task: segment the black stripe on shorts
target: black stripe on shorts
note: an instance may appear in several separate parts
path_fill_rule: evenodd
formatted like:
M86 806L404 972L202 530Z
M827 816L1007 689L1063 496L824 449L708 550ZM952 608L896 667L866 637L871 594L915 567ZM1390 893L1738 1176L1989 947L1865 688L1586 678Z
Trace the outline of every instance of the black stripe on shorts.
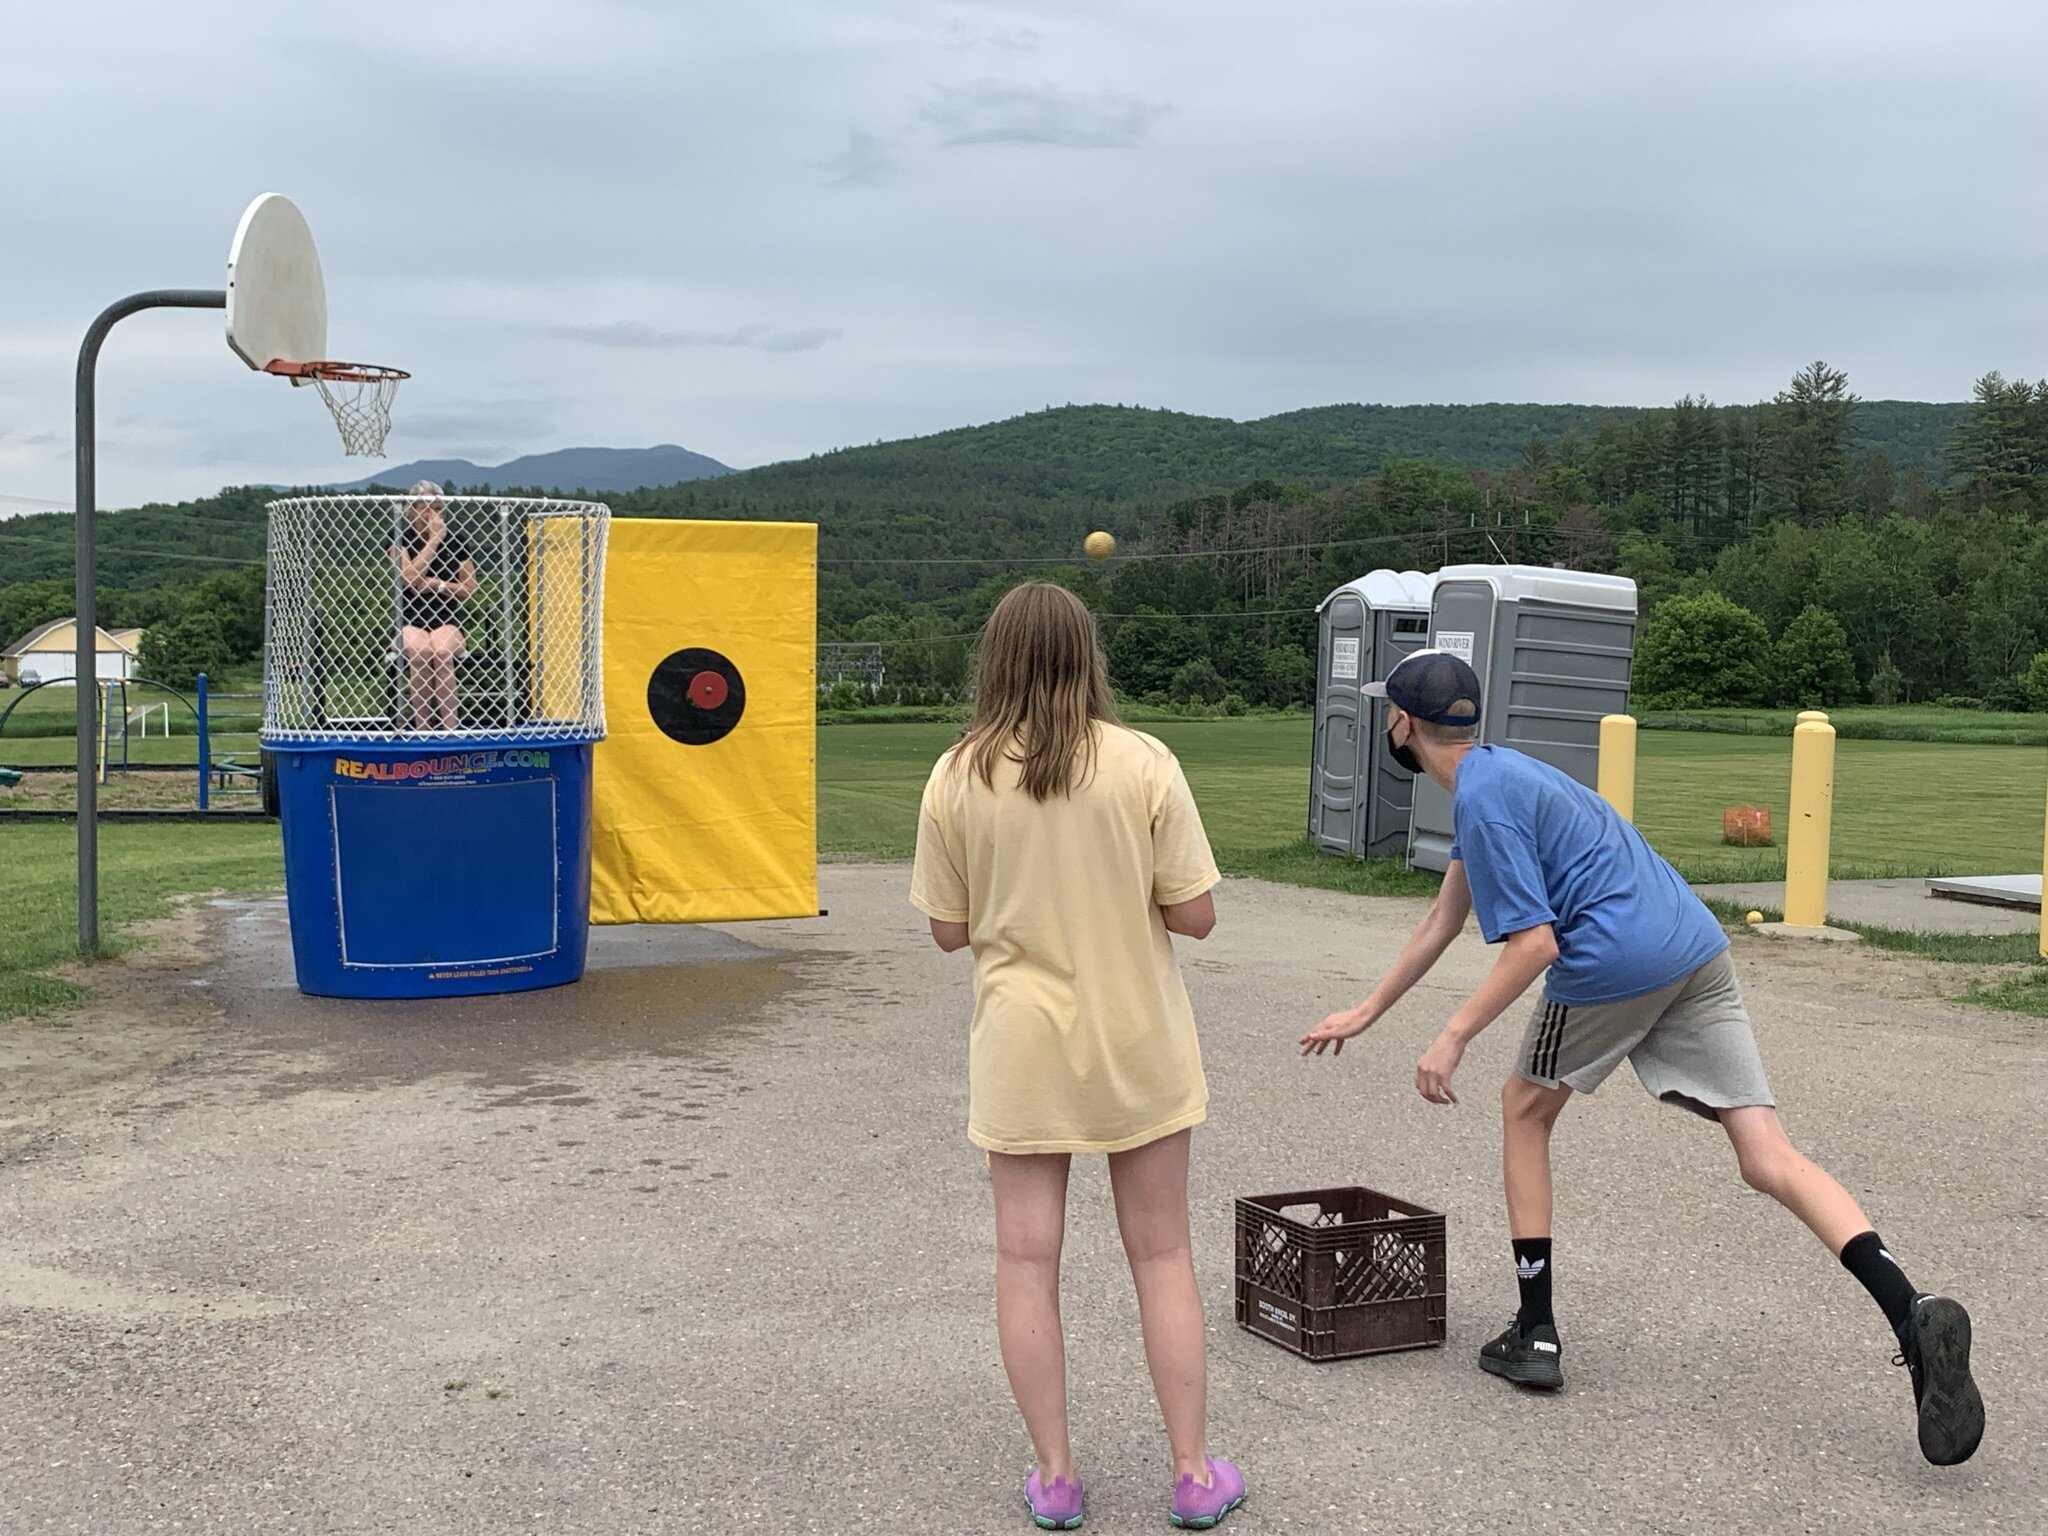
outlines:
M1555 1080L1555 1072L1561 1047L1562 1036L1569 1010L1565 1005L1552 1000L1546 1002L1546 1013L1543 1027L1532 1055L1531 1071L1534 1076L1547 1080Z

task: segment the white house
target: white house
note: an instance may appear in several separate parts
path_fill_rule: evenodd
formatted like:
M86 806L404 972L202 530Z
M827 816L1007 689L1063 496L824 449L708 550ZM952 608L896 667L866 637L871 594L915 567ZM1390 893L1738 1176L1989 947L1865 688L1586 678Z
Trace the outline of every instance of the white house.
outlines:
M75 677L77 629L75 618L63 618L40 625L0 653L0 666L15 682ZM124 680L136 676L140 630L122 631L120 638L103 628L96 630L96 676L102 680Z

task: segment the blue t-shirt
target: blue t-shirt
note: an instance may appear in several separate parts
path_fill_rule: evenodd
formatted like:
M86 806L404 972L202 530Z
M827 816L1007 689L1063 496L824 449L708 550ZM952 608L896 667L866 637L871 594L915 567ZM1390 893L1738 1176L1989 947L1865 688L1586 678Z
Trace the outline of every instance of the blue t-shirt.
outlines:
M1721 926L1672 866L1653 851L1637 830L1590 790L1550 765L1512 749L1480 746L1465 754L1456 777L1453 859L1462 859L1481 931L1489 944L1546 922L1553 925L1559 953L1547 976L1544 996L1570 1006L1609 1002L1652 993L1687 976L1729 947Z

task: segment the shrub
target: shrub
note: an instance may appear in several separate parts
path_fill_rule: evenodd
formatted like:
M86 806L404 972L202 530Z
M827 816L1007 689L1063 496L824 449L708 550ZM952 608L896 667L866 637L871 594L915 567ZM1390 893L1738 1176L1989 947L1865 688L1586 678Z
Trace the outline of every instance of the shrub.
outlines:
M1986 689L1983 706L1986 710L2017 713L2027 711L2030 703L2029 694L2020 678L2000 678L1994 680Z
M1634 687L1646 706L1655 710L1760 705L1770 690L1769 667L1774 657L1769 633L1759 618L1719 593L1711 590L1694 596L1669 598L1642 631L1635 656Z
M185 690L195 686L197 674L205 672L217 678L237 660L220 616L210 609L194 608L146 629L142 638L139 659L141 675L149 680Z
M1786 627L1773 650L1772 679L1777 703L1794 708L1831 707L1854 699L1858 683L1846 633L1836 617L1817 605L1808 604Z
M2042 651L2034 656L2019 680L2026 696L2029 709L2037 713L2048 713L2048 651Z
M842 678L835 681L820 695L819 708L840 711L858 709L869 705L872 701L868 690L851 679Z
M1175 703L1184 705L1190 703L1209 704L1221 699L1227 690L1224 680L1213 664L1205 658L1197 658L1175 669L1169 687L1169 693Z

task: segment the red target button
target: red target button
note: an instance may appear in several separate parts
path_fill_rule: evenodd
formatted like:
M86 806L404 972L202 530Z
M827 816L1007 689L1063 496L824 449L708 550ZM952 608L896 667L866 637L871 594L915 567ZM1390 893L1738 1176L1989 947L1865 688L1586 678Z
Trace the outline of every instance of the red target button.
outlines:
M731 691L726 678L716 671L704 670L696 673L690 680L687 690L690 701L700 709L711 710L719 709L726 703Z

